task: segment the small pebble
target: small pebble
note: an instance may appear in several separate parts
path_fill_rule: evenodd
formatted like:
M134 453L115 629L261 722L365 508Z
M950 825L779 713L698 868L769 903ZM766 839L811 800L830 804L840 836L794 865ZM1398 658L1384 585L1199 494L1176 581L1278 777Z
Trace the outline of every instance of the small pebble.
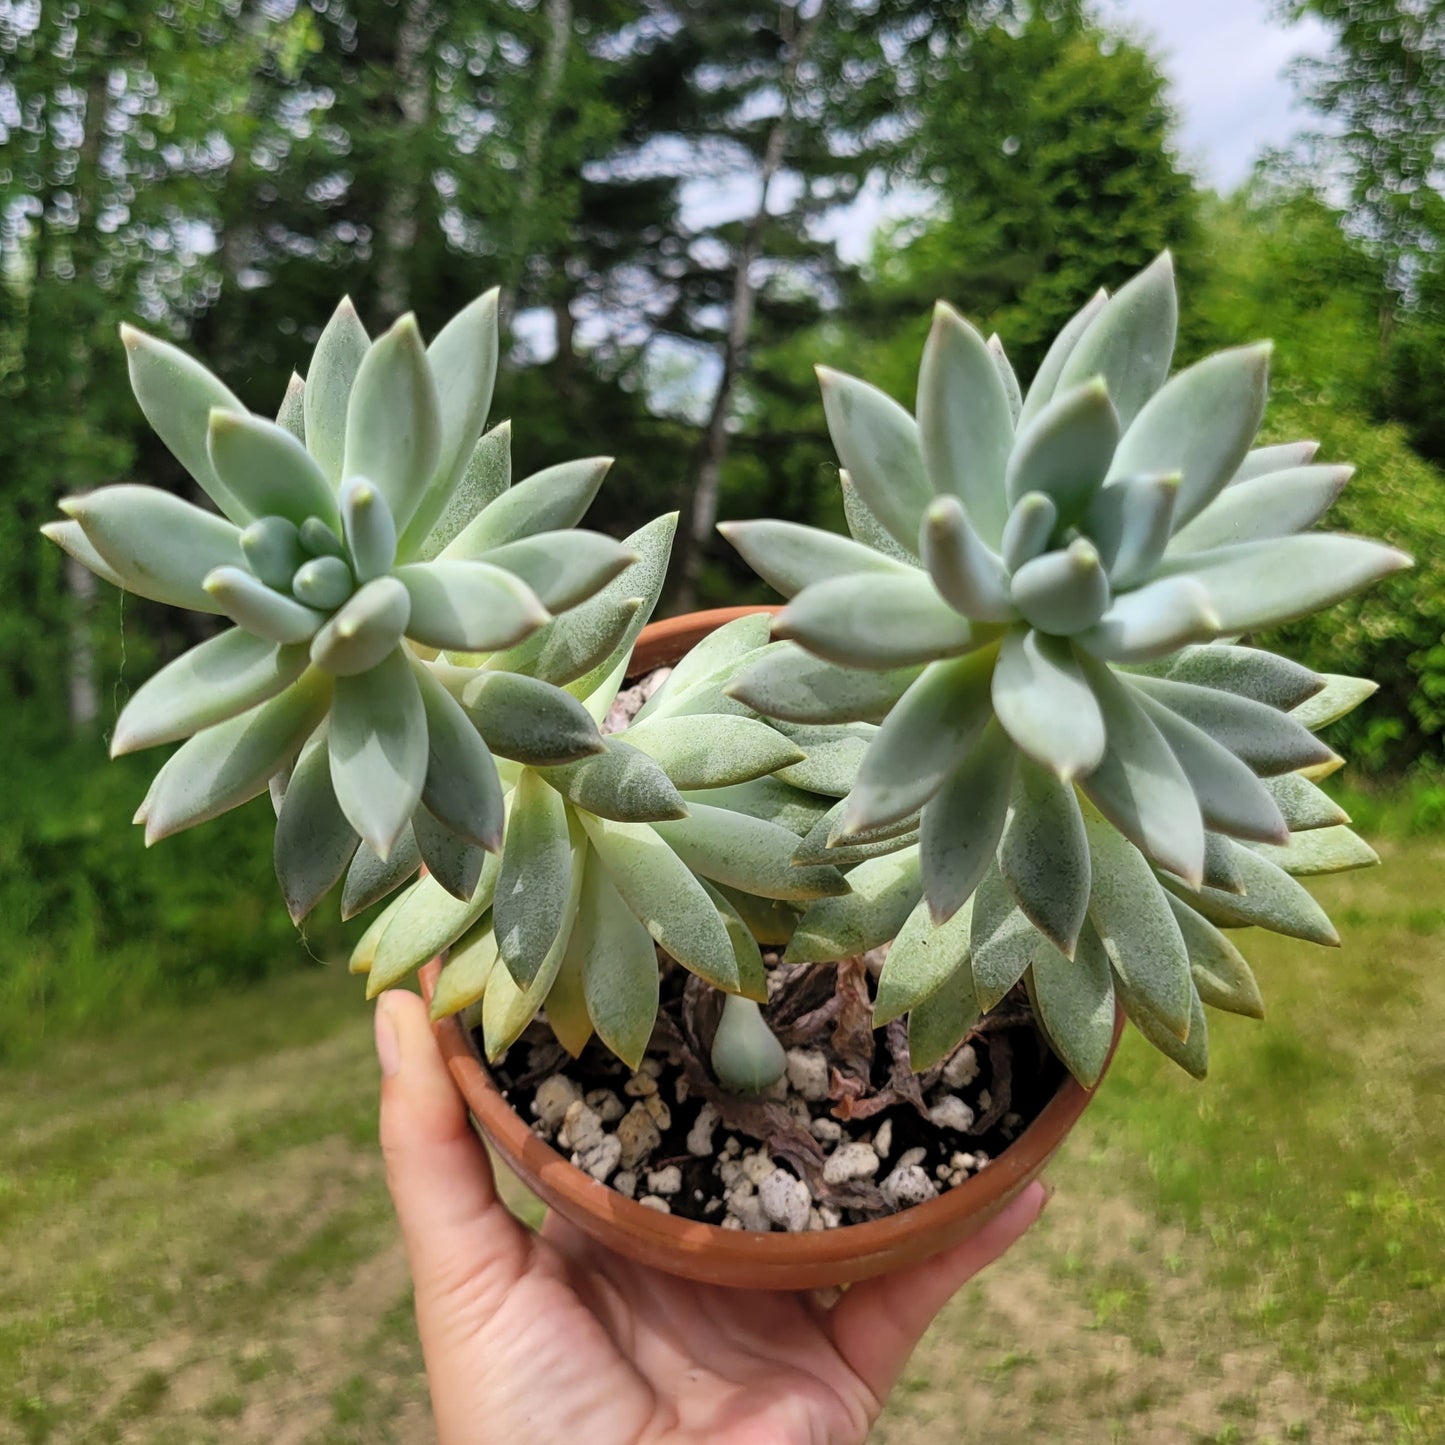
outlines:
M842 1125L836 1120L825 1116L812 1119L809 1128L814 1137L824 1142L836 1142L842 1138Z
M760 1097L777 1102L783 1102L789 1098L789 1081L785 1073L761 1091Z
M659 1170L649 1171L647 1175L647 1187L650 1194L657 1196L668 1196L677 1194L682 1188L682 1175L680 1167L676 1165L669 1165Z
M986 1112L992 1108L992 1099L991 1092L987 1089L980 1091L979 1098L979 1105L982 1110Z
M904 1152L899 1158L898 1167L908 1167L921 1165L927 1156L927 1148L922 1146L917 1146Z
M598 1116L604 1124L614 1123L622 1117L626 1107L613 1091L606 1089L596 1089L586 1095L585 1102Z
M613 1188L629 1199L635 1198L637 1181L636 1173L631 1170L620 1170L613 1178L611 1182Z
M557 1138L558 1148L581 1151L589 1148L604 1135L600 1117L579 1098L574 1099L567 1107Z
M825 1100L828 1096L830 1073L827 1057L820 1050L795 1049L787 1051L787 1078L793 1089L805 1099L814 1102Z
M701 1158L710 1157L713 1153L713 1136L719 1117L716 1108L710 1103L704 1103L694 1124L686 1136L686 1148L691 1155Z
M824 1164L823 1176L826 1183L839 1184L853 1180L872 1177L878 1170L879 1160L875 1150L869 1145L855 1142L842 1144L830 1154Z
M826 1227L822 1216L820 1212L817 1208L810 1208L807 1227L810 1232L821 1231Z
M531 1107L532 1114L549 1130L556 1129L566 1116L569 1106L581 1098L581 1091L573 1081L561 1074L555 1074L541 1081L537 1088Z
M654 1093L641 1099L643 1106L656 1124L660 1131L665 1131L671 1127L671 1112L659 1093Z
M743 1177L742 1164L735 1159L729 1158L722 1158L717 1165L717 1174L725 1189L729 1189L739 1182Z
M762 1208L770 1221L784 1227L791 1233L801 1232L807 1228L810 1209L810 1194L804 1182L782 1169L775 1169L758 1184L758 1197Z
M873 1140L873 1148L880 1158L886 1158L891 1150L893 1130L892 1120L886 1119L879 1125Z
M679 1106L686 1102L690 1094L689 1081L685 1075L680 1074L677 1079L674 1088L675 1101Z
M899 1209L921 1203L936 1197L938 1192L936 1186L919 1165L898 1167L881 1182L880 1191L891 1207Z
M756 1195L749 1195L729 1201L732 1212L740 1219L745 1229L755 1232L768 1232L772 1224Z
M655 1122L642 1104L636 1103L616 1125L616 1137L620 1143L622 1164L624 1168L635 1168L644 1161L661 1142L661 1135Z
M641 1206L663 1214L671 1214L671 1206L667 1201L653 1194L648 1194L640 1197L637 1201Z
M741 1220L735 1214L729 1213L724 1218L721 1224L721 1228L729 1230L740 1231L744 1228Z
M759 1185L774 1172L776 1167L768 1155L759 1151L744 1156L742 1163L743 1174L755 1185Z
M640 1067L640 1073L651 1076L655 1080L661 1076L663 1069L662 1061L654 1057L644 1057Z
M975 1117L973 1110L958 1097L950 1095L946 1097L929 1110L929 1119L937 1127L962 1132L967 1131L973 1125Z
M729 1136L724 1145L722 1150L722 1154L727 1157L737 1157L742 1151L742 1147L740 1141L734 1136Z
M658 1090L656 1078L649 1074L640 1072L631 1076L623 1085L624 1093L630 1097L639 1098L656 1094Z
M616 1135L602 1134L593 1142L573 1153L572 1162L596 1179L605 1182L617 1167L622 1155L622 1146Z
M822 1219L825 1228L830 1229L839 1227L842 1222L842 1215L840 1210L833 1205L824 1203L818 1206L818 1212Z
M942 1078L949 1088L956 1090L964 1088L978 1077L979 1066L976 1054L972 1045L965 1044L948 1060L943 1069Z

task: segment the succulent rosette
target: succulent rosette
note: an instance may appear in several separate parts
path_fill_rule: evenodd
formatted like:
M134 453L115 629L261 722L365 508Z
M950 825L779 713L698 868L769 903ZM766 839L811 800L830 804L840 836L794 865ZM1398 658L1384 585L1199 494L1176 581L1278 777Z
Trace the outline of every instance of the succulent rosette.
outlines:
M608 470L606 458L566 463L510 487L509 427L483 434L497 368L497 294L490 291L459 313L427 346L410 315L373 342L346 300L320 335L305 381L294 377L276 422L250 413L218 379L175 347L127 327L122 330L134 393L153 428L219 510L211 511L154 487L118 484L68 499L46 534L101 577L144 598L226 618L232 625L183 654L137 690L115 725L113 755L189 738L161 767L137 815L150 843L221 814L272 786L278 808L276 869L293 918L301 919L350 866L358 897L425 863L451 889L470 896L488 851L500 849L504 824L503 789L492 752L534 720L527 747L550 746L555 762L584 757L595 747L577 702L542 680L493 675L484 700L462 701L430 660L443 650L485 654L495 664L629 567L634 553L606 536L574 529ZM629 624L624 615L596 645L610 649Z
M1323 944L1338 941L1330 922L1295 877L1375 860L1313 781L1340 761L1313 733L1374 690L1356 679L1325 679L1238 638L1327 606L1409 563L1401 553L1368 539L1311 532L1350 476L1349 468L1314 464L1314 443L1254 447L1267 395L1268 345L1225 350L1170 376L1178 317L1173 271L1167 254L1109 298L1101 291L1059 334L1025 395L1002 348L940 303L922 358L915 417L872 385L820 369L826 417L840 460L850 538L774 520L726 525L722 530L759 574L791 600L772 632L792 643L748 664L730 694L788 727L852 724L871 734L852 788L831 821L824 851L895 840L849 873L850 895L814 904L800 921L787 956L801 961L845 956L896 938L879 985L877 1023L908 1013L915 1067L926 1066L1022 980L1057 1053L1082 1082L1097 1079L1111 1046L1116 998L1149 1039L1197 1075L1208 1063L1202 1004L1257 1015L1260 997L1247 964L1219 927L1254 924Z

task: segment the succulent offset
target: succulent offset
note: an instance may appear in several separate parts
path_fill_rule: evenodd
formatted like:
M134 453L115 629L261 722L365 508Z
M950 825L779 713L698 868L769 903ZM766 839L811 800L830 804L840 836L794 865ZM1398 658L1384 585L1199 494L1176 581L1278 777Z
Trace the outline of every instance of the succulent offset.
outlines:
M915 417L864 381L819 370L852 538L772 520L722 528L757 572L791 600L773 631L794 644L750 663L729 691L762 713L798 726L878 724L827 842L833 848L895 838L895 849L852 868L850 895L817 903L803 916L786 955L801 962L853 953L896 938L878 988L877 1023L908 1013L915 1067L935 1059L1021 980L1056 1051L1083 1082L1096 1080L1111 1047L1115 998L1151 1041L1199 1075L1208 1061L1202 1003L1257 1015L1260 997L1244 960L1217 926L1255 924L1321 943L1338 942L1326 917L1293 876L1364 865L1375 858L1313 781L1339 761L1313 733L1374 690L1357 679L1321 677L1238 638L1333 603L1409 562L1372 540L1310 532L1350 476L1347 467L1313 465L1314 443L1254 448L1266 398L1268 346L1229 349L1169 377L1178 314L1167 254L1110 298L1101 292L1063 329L1025 395L1002 349L940 303L922 360Z

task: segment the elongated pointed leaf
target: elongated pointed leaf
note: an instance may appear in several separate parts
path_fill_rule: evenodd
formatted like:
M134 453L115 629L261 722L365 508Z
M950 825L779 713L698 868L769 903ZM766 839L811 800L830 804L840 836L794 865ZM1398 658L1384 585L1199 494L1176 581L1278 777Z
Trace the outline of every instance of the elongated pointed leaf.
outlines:
M299 524L313 515L334 526L337 520L336 499L329 482L304 445L283 428L265 418L218 407L210 412L207 441L211 464L227 488L251 516L260 517L279 515Z
M296 600L319 611L328 611L342 606L351 596L355 583L350 568L340 558L328 556L306 560L297 568L291 581L291 591Z
M1313 731L1327 726L1352 711L1375 694L1379 685L1371 680L1338 674L1322 674L1318 679L1323 685L1316 694L1292 708L1293 719Z
M1224 934L1173 894L1168 899L1188 952L1192 977L1201 1002L1211 1007L1257 1019L1264 1018L1264 1003L1252 971L1241 953Z
M338 801L353 827L380 857L386 858L411 817L420 798L427 771L428 749L426 714L416 679L404 653L399 648L369 671L336 679L329 738L332 778Z
M918 850L911 848L859 864L846 876L851 892L841 897L819 899L810 905L799 922L784 955L784 962L825 962L857 956L894 938L921 897Z
M538 533L484 553L479 562L511 572L527 586L549 612L562 612L594 594L637 559L628 549L603 534L577 530Z
M1077 1080L1087 1088L1096 1084L1108 1059L1115 1023L1115 997L1108 957L1092 930L1084 931L1075 957L1067 958L1048 941L1042 941L1032 960L1032 992L1037 1000L1041 1022L1054 1049Z
M1209 887L1236 896L1242 895L1246 891L1244 878L1237 860L1238 856L1232 840L1216 832L1207 831L1205 837L1205 861L1202 881Z
M501 849L505 822L504 799L494 760L463 707L420 661L413 664L426 716L428 759L421 801L442 824L460 838L491 852Z
M830 800L769 776L742 784L696 792L684 792L684 799L690 805L694 802L721 807L778 824L801 838L807 836L831 811ZM840 799L835 807L842 808Z
M1234 693L1286 712L1319 693L1324 685L1321 677L1297 663L1258 648L1222 644L1188 647L1171 661L1162 674L1173 680Z
M907 1024L910 1065L914 1072L926 1071L948 1058L978 1022L982 1012L976 996L970 971L965 968L956 971L935 991L910 1011Z
M229 522L155 488L124 484L103 488L60 502L61 510L81 527L86 539L127 589L150 599L201 612L218 613L222 609L202 585L207 575L218 566L243 567L239 530Z
M1081 633L1100 619L1110 604L1111 590L1099 554L1088 540L1078 536L1066 549L1047 553L1023 565L1011 578L1011 598L1024 620L1046 633L1063 636Z
M840 868L847 868L862 862L916 845L920 839L917 816L897 824L887 837L874 837L869 841L857 843L827 843L825 836L834 815L822 819L816 829L800 843L793 856L794 865L825 863Z
M971 620L982 622L1008 622L1018 614L1009 594L1009 580L1002 560L986 546L971 525L962 504L955 496L942 496L931 502L926 510L920 536L920 551L924 565L939 594L949 605Z
M276 417L277 424L304 445L305 439L304 410L304 379L293 370L288 380L288 385Z
M337 676L350 676L365 672L377 665L397 648L407 630L412 610L409 594L397 578L388 576L374 579L363 586L318 630L312 641L310 656L316 665Z
M761 609L755 613L736 618L707 634L682 657L634 716L635 725L650 718L669 715L669 702L695 685L711 678L732 677L747 656L766 648L770 641L771 614ZM799 660L806 656L797 649L788 648Z
M1058 521L1058 509L1052 498L1040 492L1029 492L1020 497L1011 510L1005 527L1001 544L1002 557L1007 570L1011 573L1046 550Z
M326 620L324 614L267 587L247 570L237 566L220 566L205 575L204 588L219 610L239 626L256 636L274 644L290 645L308 642Z
M87 537L77 521L68 518L63 521L46 523L40 529L41 533L58 546L71 558L108 583L122 589L126 589L126 583L119 573L107 563Z
M959 972L968 976L968 993L972 993L970 934L972 909L967 905L942 926L935 925L925 902L921 901L908 916L893 943L879 977L873 1015L874 1027L881 1027L921 1004Z
M329 760L324 739L318 737L304 749L290 777L274 834L274 866L292 921L298 925L344 874L360 841L339 807L331 782Z
M612 882L629 907L668 954L691 971L725 991L736 991L739 985L738 963L725 925L703 887L651 825L614 822L583 813L577 816Z
M654 759L678 789L690 790L732 785L758 778L805 759L804 750L764 723L748 718L718 715L661 718L635 725L626 730L625 741Z
M990 867L985 872L974 895L970 925L971 963L975 992L980 1007L985 1013L996 1006L1024 976L1034 955L1045 941L1017 906L997 867Z
M484 996L488 980L497 962L498 956L495 938L488 921L479 925L453 947L437 979L430 1008L430 1016L434 1021L453 1015L479 1002Z
M425 805L421 803L413 813L411 827L418 850L429 875L437 880L454 898L465 902L471 898L479 882L487 854L486 850L462 838L437 818Z
M447 560L475 560L488 551L540 533L563 530L576 526L591 504L612 463L612 458L594 457L565 462L545 469L501 492L458 533L438 555Z
M325 716L331 689L326 677L310 670L282 693L246 712L201 731L175 752L160 769L142 806L147 845L222 814L265 791L270 777L289 765L307 737Z
M308 662L305 647L281 648L234 628L195 646L150 678L130 699L116 723L111 740L111 757L179 739L232 717L271 698L300 677Z
M1339 946L1339 936L1323 910L1302 885L1252 848L1224 840L1238 869L1245 891L1238 895L1211 888L1179 892L1186 903L1218 926L1233 927L1261 926L1275 932L1333 948Z
M805 753L805 761L777 770L776 777L805 790L831 797L843 797L853 788L859 766L877 732L876 728L868 724L849 724L823 728L780 723L777 728Z
M1280 537L1305 531L1319 521L1334 503L1354 470L1343 466L1309 466L1271 474L1227 488L1217 498L1174 537L1170 550L1176 553L1195 552L1240 542Z
M1072 958L1088 907L1091 877L1090 854L1074 786L1025 759L1016 769L1007 816L997 852L1000 873L1023 914L1065 955Z
M868 507L846 470L840 470L839 477L846 523L850 534L855 540L897 560L908 562L917 562L916 539L906 546L893 536Z
M501 671L468 672L459 669L438 674L441 680L460 688L461 700L477 730L494 754L531 766L553 766L603 752L604 745L596 724L580 701L558 687L538 679Z
M1103 381L1095 378L1060 394L1037 414L1019 436L1008 459L1005 492L1010 508L1029 492L1039 492L1052 498L1062 521L1067 525L1081 518L1105 479L1120 436L1120 422Z
M918 433L928 479L936 493L954 495L963 503L968 519L986 544L998 547L1007 515L1003 494L1004 477L1014 439L1012 406L993 356L982 336L945 302L935 305L932 327L922 355L917 390Z
M1192 999L1187 1039L1182 1040L1165 1025L1152 1010L1147 1002L1132 991L1123 980L1116 977L1115 986L1117 997L1127 1016L1148 1042L1197 1079L1204 1080L1208 1071L1208 1029L1197 989Z
M1149 578L1170 541L1180 481L1179 473L1157 473L1121 478L1100 489L1090 503L1084 529L1098 549L1115 588L1131 587Z
M1286 774L1278 777L1262 780L1263 785L1273 798L1291 832L1300 832L1350 823L1350 815L1322 790L1299 774Z
M975 745L992 715L990 689L994 658L987 654L975 654L932 664L910 688L882 724L861 761L846 807L840 839L887 824L917 812L934 796Z
M1023 398L1019 380L1007 355L1001 338L995 333L988 338L987 349L1008 400L1011 420L1016 424L1022 407Z
M468 901L457 900L430 876L418 880L398 902L391 920L376 949L368 976L367 995L370 999L386 988L393 986L460 938L491 908L501 864L497 855L488 855L476 890Z
M375 953L380 941L394 914L404 900L399 897L371 921L353 949L348 962L348 971L354 975L367 975L371 970Z
M351 565L358 581L367 581L390 572L395 563L397 554L397 530L389 505L383 493L363 477L350 477L343 483L339 494L343 528Z
M1107 292L1101 288L1064 326L1051 344L1026 394L1017 422L1017 429L1022 431L1056 394L1060 376L1079 340L1109 300Z
M1020 750L1065 780L1096 769L1105 752L1105 730L1103 716L1090 684L1067 643L1021 627L1010 632L1002 643L992 681L992 704L1001 725Z
M1253 842L1250 847L1293 877L1320 876L1378 865L1380 859L1371 846L1346 826L1339 825L1302 832L1281 846Z
M148 422L177 460L229 520L244 527L254 517L215 472L209 457L207 442L210 412L217 408L244 414L246 408L209 370L169 343L151 337L128 325L121 325L120 336L126 351L131 388Z
M349 920L391 893L409 880L417 871L421 862L419 848L409 825L398 839L388 860L382 860L364 841L357 849L347 873L342 895L341 916L343 920Z
M1172 655L1185 645L1210 639L1219 633L1219 619L1208 591L1193 578L1175 577L1153 582L1117 598L1094 626L1077 633L1078 645L1099 659L1127 664L1147 662Z
M1255 448L1249 452L1231 479L1229 485L1246 482L1267 474L1284 471L1310 464L1318 453L1320 444L1315 441L1298 441Z
M563 925L573 863L566 807L560 794L547 786L538 774L526 770L513 797L493 907L494 927L501 957L518 986L525 989L533 983Z
M587 941L588 929L582 914L581 898L579 893L579 912L572 928L557 974L545 998L546 1021L558 1043L574 1058L579 1058L594 1034L593 1024L589 1014L583 988L581 951ZM586 867L599 868L594 859L587 861L579 853L573 866L585 874Z
M828 531L791 522L765 519L719 524L718 529L757 574L783 596L790 597L808 585L823 580L876 573L910 574L912 567L860 543Z
M804 900L845 895L850 887L838 870L827 865L795 866L791 858L797 846L797 837L782 827L721 808L694 804L685 818L653 824L655 831L692 871L715 882L763 897L791 900Z
M550 614L527 585L509 571L483 562L442 560L412 565L397 568L392 577L405 587L412 603L407 635L432 647L459 652L490 652L515 646L550 621Z
M795 723L828 724L855 721L881 722L922 671L916 667L880 671L846 668L814 657L792 643L743 666L726 686L726 693L767 716Z
M647 822L685 817L689 811L667 773L650 757L621 738L604 738L605 751L565 766L546 768L539 776L579 808L601 817L628 822Z
M738 995L762 1003L768 1002L768 976L762 957L758 936L745 918L769 918L769 926L758 931L773 936L769 930L786 918L786 926L776 929L781 935L778 941L786 942L802 906L778 900L766 899L736 890L726 890L706 879L700 879L704 890L718 911L733 947L739 973Z
M869 511L902 546L910 551L916 546L921 516L934 491L925 471L918 425L905 409L872 385L825 367L817 368L827 426L842 466Z
M308 371L304 404L307 445L331 485L337 486L342 480L348 404L355 378L371 343L349 297L343 297L319 338Z
M247 566L262 582L283 592L291 591L300 601L315 605L309 597L292 590L299 571L309 561L331 563L341 568L345 578L347 596L353 584L350 569L338 556L313 559L301 543L299 525L283 517L269 516L256 519L241 531L240 544ZM313 525L328 530L317 518Z
M493 501L511 486L511 423L508 419L486 433L477 441L460 479L448 496L443 509L429 534L408 556L408 560L425 561L434 559Z

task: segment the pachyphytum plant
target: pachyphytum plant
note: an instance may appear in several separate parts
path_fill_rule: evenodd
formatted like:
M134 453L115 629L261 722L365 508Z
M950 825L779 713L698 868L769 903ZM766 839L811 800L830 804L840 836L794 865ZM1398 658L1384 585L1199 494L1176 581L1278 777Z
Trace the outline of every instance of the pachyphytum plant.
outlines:
M1254 448L1266 401L1268 345L1226 350L1170 376L1177 321L1175 282L1167 254L1109 298L1102 291L1061 331L1024 395L1002 348L940 303L921 363L915 417L868 383L824 369L819 372L853 539L775 520L733 524L722 529L758 573L790 599L773 632L795 644L748 664L730 690L761 713L796 724L878 723L828 841L841 848L894 828L902 846L851 870L849 895L813 904L791 938L788 957L802 961L846 956L896 938L878 987L877 1023L908 1013L914 1067L932 1062L1022 980L1056 1051L1080 1080L1092 1084L1107 1061L1117 1001L1150 1040L1196 1075L1208 1064L1203 1004L1253 1015L1262 1007L1252 974L1220 927L1254 924L1319 943L1338 942L1327 917L1295 878L1376 861L1313 781L1340 761L1313 733L1371 693L1370 683L1316 674L1238 639L1333 603L1409 562L1400 552L1367 539L1311 532L1349 477L1349 468L1313 464L1313 442Z

